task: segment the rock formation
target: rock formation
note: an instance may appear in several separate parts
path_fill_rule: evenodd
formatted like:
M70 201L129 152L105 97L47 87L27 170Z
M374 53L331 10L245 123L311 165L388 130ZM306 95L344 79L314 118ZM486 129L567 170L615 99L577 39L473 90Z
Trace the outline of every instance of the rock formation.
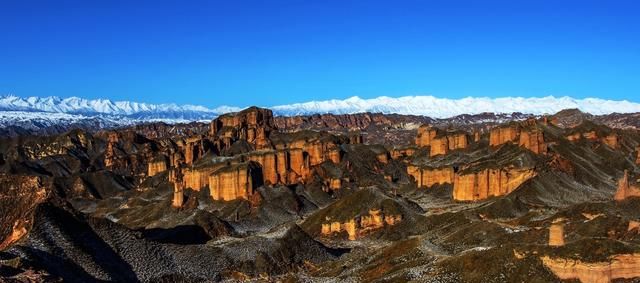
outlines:
M544 133L536 125L536 121L530 119L518 124L512 124L510 125L497 127L490 130L490 146L497 146L508 143L516 143L520 146L529 150L537 154L547 154L547 146L544 139Z
M233 140L242 139L253 145L255 149L261 149L270 148L269 135L275 128L272 110L255 107L251 107L239 112L222 115L212 121L210 125L210 136L221 138L225 137Z
M211 197L215 200L221 200L228 201L242 198L243 199L248 199L254 192L256 188L262 185L262 174L260 165L255 162L247 162L230 166L224 167L210 174L209 179L209 186Z
M174 190L172 203L172 207L177 208L183 207L184 199L184 187L183 176L181 168L178 167L170 171L170 176L169 180L173 183Z
M33 223L33 211L37 205L45 201L49 193L49 184L45 182L42 178L37 176L17 175L9 175L4 173L0 173L0 251L4 250L25 236Z
M640 165L640 146L636 147L636 164L639 165Z
M196 160L204 154L204 150L202 141L203 137L193 137L187 138L184 142L184 150L185 164L189 165L193 164Z
M521 131L519 141L519 146L526 148L537 154L547 154L547 146L544 140L544 136L542 131L536 130L529 131Z
M108 137L106 149L104 155L104 164L107 169L111 169L114 166L116 157L116 148L118 141L118 137L116 133L111 133Z
M412 147L403 147L401 148L393 148L390 153L391 154L391 158L395 160L396 159L414 156L416 149Z
M360 237L371 231L379 229L385 226L385 225L392 226L402 221L402 215L386 215L378 209L370 209L368 215L360 216L342 223L338 221L329 222L321 224L321 236L330 236L336 233L346 232L349 240L355 240Z
M150 176L154 176L159 173L163 172L167 170L167 161L165 155L161 155L148 162L148 171L147 176L152 177Z
M613 198L618 201L624 200L630 197L640 197L640 189L635 183L630 183L629 179L629 175L626 169L622 178L618 182L618 187L616 192Z
M496 146L501 145L507 143L516 142L519 134L519 127L516 125L508 125L510 126L498 127L494 128L490 130L490 134L489 141L490 146Z
M443 137L441 138L436 138L430 141L430 155L431 157L439 155L443 155L447 153L449 149L447 137Z
M414 178L416 182L418 187L429 187L433 186L437 184L453 184L454 180L454 171L452 167L438 168L430 169L432 168L421 168L417 166L413 165L407 165L407 173Z
M580 260L571 259L553 258L546 256L541 257L542 263L560 279L565 280L577 279L583 282L606 283L611 282L615 279L628 279L640 277L640 254L621 254L612 257L609 261L603 262L584 262Z
M534 169L530 168L502 168L498 169L485 169L478 172L465 174L456 174L454 180L453 199L460 201L472 201L485 199L492 196L500 196L508 194L515 190L523 183L536 175Z
M468 138L465 133L457 132L446 132L434 127L427 125L423 125L418 128L418 132L415 140L416 146L423 147L430 146L430 156L434 156L446 154L451 150L464 149L468 147Z
M564 237L564 219L560 218L559 219L555 219L552 223L549 228L549 236L548 245L551 246L562 246L565 244Z
M200 191L204 187L209 186L209 175L220 168L229 165L225 163L213 163L215 164L203 165L195 167L185 167L182 172L183 176L184 187L189 188L196 191Z
M417 136L415 142L416 145L422 147L431 146L431 143L438 133L438 129L430 126L431 125L423 125L418 128Z

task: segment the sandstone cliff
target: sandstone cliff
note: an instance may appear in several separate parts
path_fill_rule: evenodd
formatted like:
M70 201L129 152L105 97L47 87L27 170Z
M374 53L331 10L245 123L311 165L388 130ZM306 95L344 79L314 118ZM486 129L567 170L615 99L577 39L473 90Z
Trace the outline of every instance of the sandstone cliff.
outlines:
M420 168L419 166L411 165L407 165L407 173L414 178L416 182L418 187L429 187L433 186L437 184L453 184L454 180L454 171L452 167L438 168Z
M417 136L415 140L415 144L420 147L430 146L430 156L434 156L446 154L452 150L468 148L468 138L466 133L456 132L447 132L428 125L423 125L418 128Z
M544 136L542 131L536 130L529 131L521 131L519 141L519 146L526 148L537 154L543 154L547 153L547 146L544 140Z
M331 236L337 233L346 232L349 240L355 240L365 235L370 232L384 227L385 226L392 226L402 221L402 215L399 214L395 215L386 215L378 209L369 210L369 214L360 216L342 223L338 221L329 222L321 224L321 235L326 237Z
M503 126L494 128L490 130L490 134L489 141L490 146L496 146L501 145L507 143L515 142L517 140L519 133L519 127L516 125L510 125L508 126Z
M172 207L177 208L181 208L184 203L184 187L183 176L181 168L177 166L177 168L172 169L169 175L169 180L173 185L174 190L172 202Z
M210 174L209 179L209 186L211 197L215 200L221 200L228 201L238 199L249 199L250 196L253 195L256 188L262 185L262 174L260 165L255 162L248 162L222 168Z
M32 224L33 213L36 206L46 200L50 189L50 184L45 182L41 177L21 175L10 175L2 173L0 175L0 251L6 249L26 235Z
M547 154L547 146L544 139L544 132L538 128L535 120L530 119L518 124L512 124L510 125L497 127L490 130L490 146L497 146L508 143L516 143L520 146L529 150L537 154Z
M564 237L564 219L560 218L554 220L549 229L549 234L548 245L551 246L562 246L565 244Z
M626 169L622 178L618 182L618 187L616 192L613 198L618 201L626 199L630 197L640 197L640 189L635 182L630 182L629 177L628 171Z
M492 196L500 196L508 194L515 190L523 183L536 175L534 169L530 168L502 168L498 169L485 169L478 172L460 175L456 173L454 180L453 199L460 201L472 201L485 199Z
M564 280L577 279L582 282L605 283L611 282L615 279L628 279L640 277L640 254L622 254L612 257L608 262L595 262L593 263L572 259L552 258L548 256L541 257L543 264L555 274L559 279Z
M251 107L236 113L231 113L223 115L213 120L210 125L210 137L226 137L234 140L242 139L252 144L255 149L261 149L270 148L269 135L275 128L272 110L255 107Z
M163 172L167 170L167 160L165 156L161 155L149 161L148 165L148 169L147 176L152 177L150 176L154 176L159 173Z

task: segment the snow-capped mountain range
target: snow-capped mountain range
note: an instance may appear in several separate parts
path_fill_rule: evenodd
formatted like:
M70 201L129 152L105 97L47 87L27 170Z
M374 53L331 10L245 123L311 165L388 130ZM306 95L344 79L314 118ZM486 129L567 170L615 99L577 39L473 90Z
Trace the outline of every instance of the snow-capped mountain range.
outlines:
M535 115L552 114L564 109L577 109L595 115L615 113L631 113L640 112L640 103L593 98L577 99L569 97L555 97L551 96L536 98L509 97L499 98L475 98L449 99L430 96L407 96L398 98L382 97L367 99L356 97L340 100L315 101L275 106L261 106L272 109L275 115L286 116L321 114L349 114L367 112L373 112L428 116L434 118L448 118L464 114L497 113L512 113L516 112ZM86 124L108 127L158 121L173 123L197 121L208 121L224 113L238 111L243 108L231 106L222 106L215 108L194 105L154 104L125 101L114 102L106 99L91 100L75 97L66 98L50 97L21 97L13 95L0 96L0 128L13 127L28 129L36 129L54 126Z
M465 114L496 113L512 113L517 112L536 115L553 114L565 109L578 109L584 112L596 115L615 113L631 113L640 112L640 103L625 101L617 101L594 98L576 99L569 97L557 97L550 96L538 98L507 97L501 98L478 98L470 97L459 99L438 98L431 96L409 96L394 98L385 96L371 99L364 99L357 97L353 97L343 100L337 100L315 101L270 107L276 114L285 116L306 115L317 113L348 114L366 112L379 112L387 114L395 113L396 114L428 116L434 118L447 118Z

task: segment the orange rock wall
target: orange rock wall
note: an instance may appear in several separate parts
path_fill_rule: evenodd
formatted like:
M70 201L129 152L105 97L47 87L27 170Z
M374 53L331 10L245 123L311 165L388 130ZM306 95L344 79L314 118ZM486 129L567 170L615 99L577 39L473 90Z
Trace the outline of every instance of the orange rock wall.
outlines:
M562 246L565 244L564 237L564 224L560 221L552 223L549 229L549 236L548 245L551 246Z
M246 166L237 166L232 170L212 173L209 177L209 186L211 197L215 200L229 201L242 198L243 199L247 199L254 193L254 184L251 175L252 173L250 167Z
M268 138L271 131L275 129L272 111L268 109L264 109L253 107L239 112L220 116L212 121L210 125L210 136L215 137L219 136L234 139L243 139L252 144L255 149L267 149L272 146Z
M468 144L468 139L466 134L459 133L457 134L446 135L449 150L462 149L463 149L467 148Z
M441 138L437 138L432 140L430 144L430 156L432 156L443 155L447 153L449 149L448 140L445 136Z
M454 173L452 167L432 169L426 168L421 168L417 166L411 165L407 165L407 173L415 179L418 187L430 187L437 184L453 184L454 180Z
M544 134L540 131L523 131L520 133L519 144L520 146L528 149L537 154L543 154L547 153L547 146L544 140Z
M226 164L214 164L209 166L196 168L185 168L183 171L184 176L183 177L184 187L192 189L196 191L200 191L200 189L209 185L209 175L220 168L226 166Z
M497 127L490 130L490 146L496 146L511 142L516 142L519 132L519 128L513 124L512 126L502 127Z
M605 283L611 282L615 279L630 279L640 277L640 254L621 254L613 257L608 261L591 263L573 259L551 258L548 256L541 257L543 264L556 275L559 279L564 280L578 279L582 282Z
M485 199L492 196L500 196L508 194L513 191L526 181L535 176L535 171L532 169L513 169L486 169L476 173L461 175L456 174L454 180L453 199L460 201L473 201Z
M166 160L161 160L157 161L153 161L148 163L148 174L147 174L149 177L154 176L159 173L163 172L167 170L167 164Z
M619 180L618 184L618 188L614 196L614 200L620 201L626 199L630 197L640 197L640 188L635 184L630 183L627 169L626 171L625 169L623 177Z
M391 226L395 225L402 221L402 215L385 215L378 209L369 210L369 214L342 223L335 221L321 224L321 236L330 236L335 233L339 233L343 231L347 232L349 240L355 240L360 237L373 230L380 229L386 225Z
M425 146L429 146L431 145L431 141L436 137L437 133L437 129L427 125L423 125L418 128L418 133L415 141L416 145L423 147Z

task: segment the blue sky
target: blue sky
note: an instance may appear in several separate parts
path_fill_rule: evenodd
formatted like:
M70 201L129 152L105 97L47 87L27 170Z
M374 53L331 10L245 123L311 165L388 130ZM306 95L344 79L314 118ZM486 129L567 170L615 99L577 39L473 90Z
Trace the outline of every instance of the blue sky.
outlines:
M274 105L337 98L417 95L428 94L440 97L458 98L469 96L554 96L593 97L640 102L640 1L577 1L565 0L543 1L262 1L58 1L0 0L0 93L24 96L73 96L159 103L171 102L207 105Z

